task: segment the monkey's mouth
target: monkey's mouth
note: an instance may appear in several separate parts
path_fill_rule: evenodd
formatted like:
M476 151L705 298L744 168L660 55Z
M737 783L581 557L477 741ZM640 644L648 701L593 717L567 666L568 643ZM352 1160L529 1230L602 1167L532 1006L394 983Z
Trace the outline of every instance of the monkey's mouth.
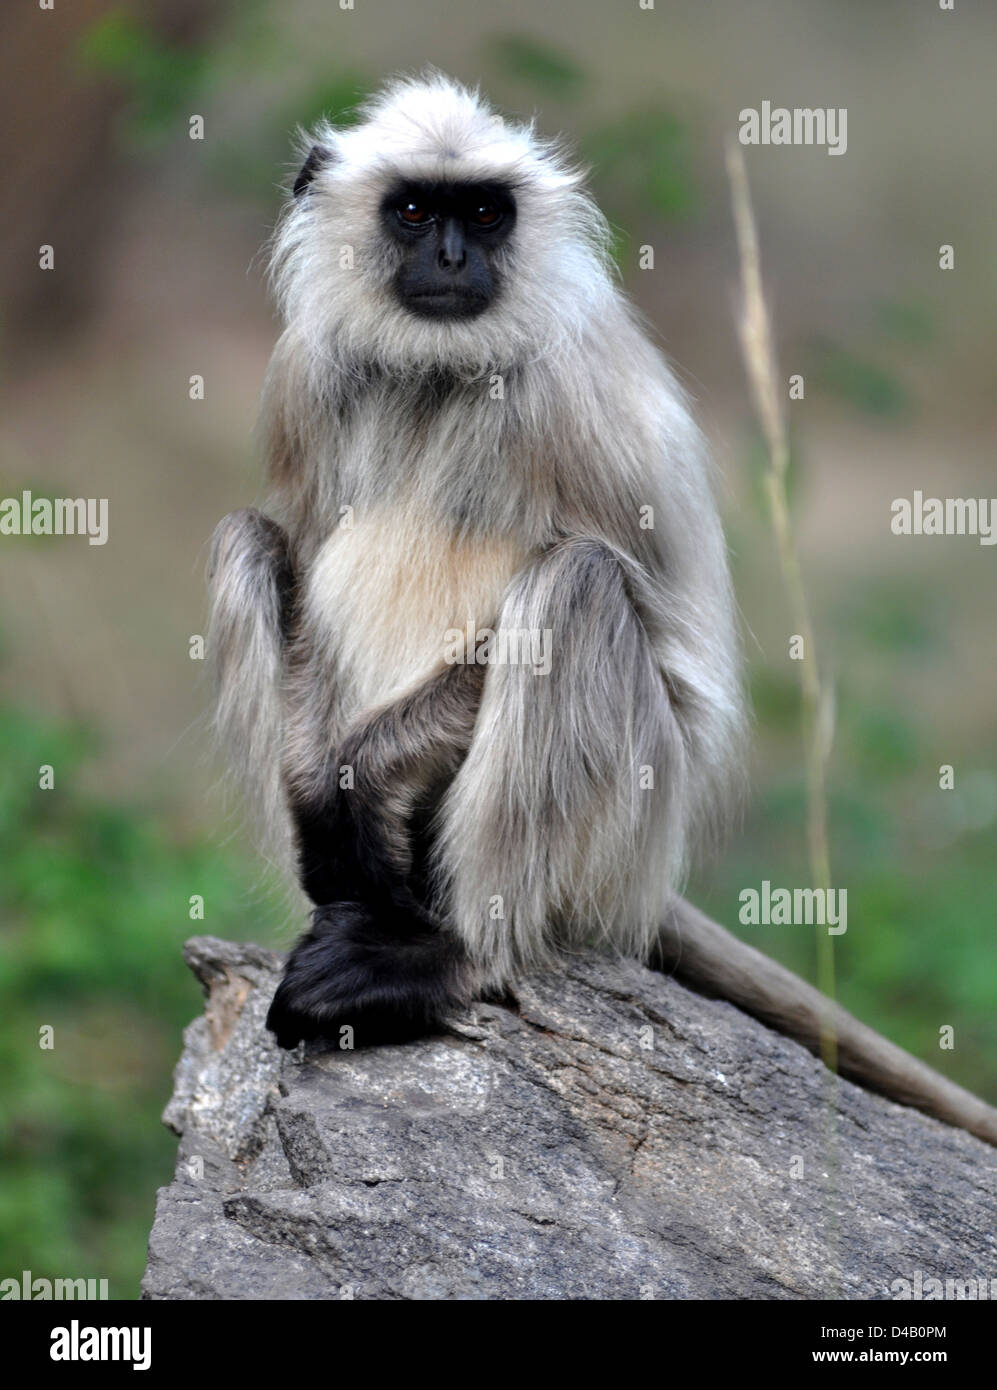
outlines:
M488 297L475 290L455 287L451 289L411 293L405 296L405 307L419 317L439 319L451 318L460 319L474 318L488 306Z

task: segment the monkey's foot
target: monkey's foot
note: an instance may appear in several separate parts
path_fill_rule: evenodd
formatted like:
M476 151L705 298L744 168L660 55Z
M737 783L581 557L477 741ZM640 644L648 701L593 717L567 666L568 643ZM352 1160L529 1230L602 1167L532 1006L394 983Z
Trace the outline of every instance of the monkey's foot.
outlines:
M267 1017L267 1025L282 1048L292 1048L300 1041L323 1037L340 1040L342 1027L353 1028L353 1046L409 1040L435 1031L448 1014L468 1004L472 974L458 942L441 930L433 930L395 910L383 911L359 903L343 902L315 909L311 928L290 954Z

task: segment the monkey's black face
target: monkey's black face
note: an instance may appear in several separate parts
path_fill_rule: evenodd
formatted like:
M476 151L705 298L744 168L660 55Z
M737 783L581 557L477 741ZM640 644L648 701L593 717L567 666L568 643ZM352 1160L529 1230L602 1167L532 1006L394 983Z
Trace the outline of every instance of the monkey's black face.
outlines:
M515 203L509 188L494 184L407 182L391 192L381 207L387 233L402 247L403 259L393 284L401 306L420 317L438 319L467 319L481 314L495 298L500 284L494 254L508 237L515 220Z

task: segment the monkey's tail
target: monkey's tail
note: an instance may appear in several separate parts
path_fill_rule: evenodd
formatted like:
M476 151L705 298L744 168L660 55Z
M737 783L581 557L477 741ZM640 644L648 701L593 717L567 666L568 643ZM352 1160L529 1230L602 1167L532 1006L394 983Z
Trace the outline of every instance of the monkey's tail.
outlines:
M720 927L686 901L679 899L661 930L652 964L657 969L677 977L702 994L726 999L819 1055L822 1019L830 1020L837 1038L838 1070L842 1075L874 1091L965 1130L997 1147L997 1110L879 1035L803 980Z
M282 695L285 642L294 585L286 538L279 525L255 509L244 509L224 517L213 534L208 571L211 608L208 645L214 661L217 688L215 730L244 786L248 807L268 855L286 866L290 858L290 828L281 787Z

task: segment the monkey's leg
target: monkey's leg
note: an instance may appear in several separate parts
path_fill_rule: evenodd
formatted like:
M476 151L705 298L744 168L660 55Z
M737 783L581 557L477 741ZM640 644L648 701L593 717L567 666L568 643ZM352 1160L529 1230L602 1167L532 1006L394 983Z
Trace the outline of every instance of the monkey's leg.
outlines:
M497 628L549 635L550 669L545 675L522 663L490 664L473 741L446 797L435 853L449 919L486 983L500 988L522 967L546 958L552 936L592 940L602 934L627 953L645 955L667 903L670 886L681 860L688 761L682 729L633 598L636 577L631 562L600 541L578 537L557 544L519 575L507 593Z
M294 593L294 578L285 534L279 525L255 509L243 509L227 516L217 525L212 541L209 569L210 606L209 648L215 664L217 684L216 727L247 787L249 803L278 852L287 832L280 772L281 717L281 688L285 645Z
M266 1021L282 1046L293 1046L302 1038L337 1035L342 1027L351 1025L355 1044L402 1039L428 1032L469 998L471 976L458 939L440 925L428 905L415 840L416 825L424 821L465 754L477 712L483 673L479 666L453 666L445 669L416 691L349 732L341 743L322 796L292 796L302 884L316 905L311 929L292 951Z

